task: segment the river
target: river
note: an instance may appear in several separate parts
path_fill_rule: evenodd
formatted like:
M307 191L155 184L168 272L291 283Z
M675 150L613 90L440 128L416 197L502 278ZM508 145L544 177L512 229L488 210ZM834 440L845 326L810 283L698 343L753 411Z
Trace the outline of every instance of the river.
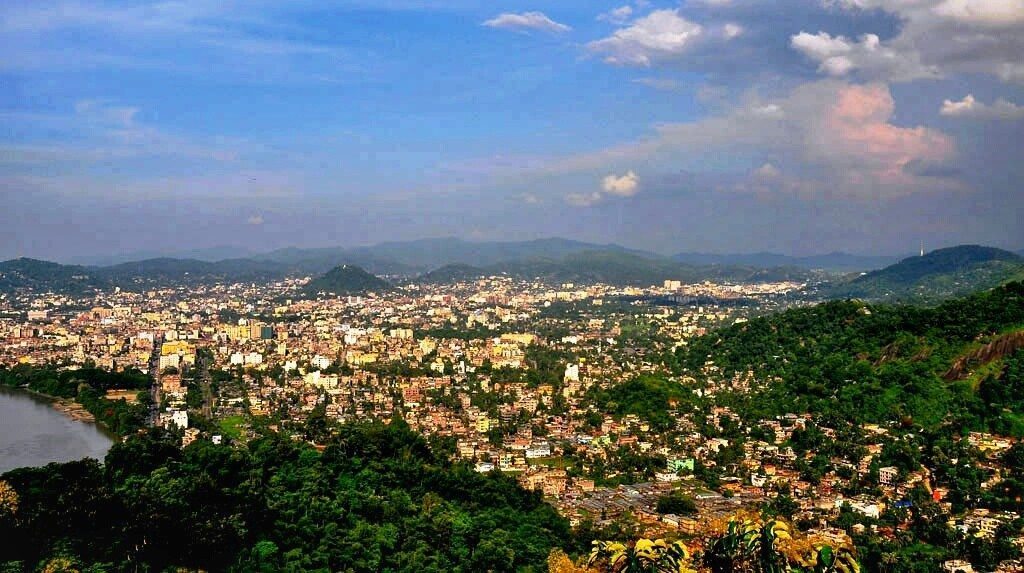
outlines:
M52 407L50 400L25 391L0 387L0 474L15 468L29 466L42 466L52 462L64 462L90 457L102 460L113 443L113 437L94 424L73 420Z

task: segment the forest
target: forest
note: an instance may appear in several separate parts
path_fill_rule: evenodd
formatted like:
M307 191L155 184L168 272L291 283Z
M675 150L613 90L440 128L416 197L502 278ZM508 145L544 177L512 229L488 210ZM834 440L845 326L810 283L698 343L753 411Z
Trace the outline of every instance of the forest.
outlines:
M667 359L668 368L699 380L728 379L736 374L752 373L762 384L748 393L716 396L720 404L730 406L747 420L771 419L786 413L805 412L860 423L897 422L929 428L944 427L955 433L967 430L985 430L1018 437L1024 436L1018 388L1024 353L1008 341L1017 340L1024 325L1024 282L1011 284L934 307L898 305L871 305L858 301L837 301L754 319L693 340ZM986 353L984 360L969 361L962 376L950 376L951 366L987 345L1003 351Z
M16 492L16 510L0 512L0 535L5 548L0 556L0 571L33 571L58 558L78 571L161 571L174 567L212 571L545 571L549 549L569 539L569 524L536 494L521 489L513 479L499 474L483 474L434 454L424 440L398 419L389 424L363 423L339 426L323 450L270 432L241 448L198 441L181 450L178 436L154 429L113 447L103 464L90 460L15 470L0 477Z

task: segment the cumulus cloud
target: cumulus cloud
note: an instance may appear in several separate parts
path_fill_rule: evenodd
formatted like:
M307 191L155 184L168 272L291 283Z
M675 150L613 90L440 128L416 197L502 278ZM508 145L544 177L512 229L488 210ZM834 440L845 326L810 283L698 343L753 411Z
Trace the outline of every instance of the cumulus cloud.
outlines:
M574 192L566 195L565 199L568 204L580 207L589 207L601 202L610 197L619 197L623 198L635 196L639 190L639 177L632 169L622 175L610 174L601 179L601 190L589 192Z
M1024 23L1024 2L1017 0L944 0L934 8L934 12L940 16L960 22L986 26L1005 27Z
M619 176L612 174L605 176L602 181L602 188L604 192L613 195L625 197L630 197L637 193L639 186L639 179L637 175L634 171L630 170L626 174Z
M942 116L992 120L1015 120L1024 119L1024 107L1000 98L990 105L976 100L972 94L968 94L961 101L944 100L940 112Z
M634 21L631 25L616 30L611 36L587 44L587 48L590 52L603 55L606 62L617 65L650 66L653 62L670 58L683 53L702 35L703 27L684 18L675 10L668 9L655 11Z
M907 63L920 63L918 71L933 75L947 75L955 73L980 73L994 76L1006 82L1024 83L1024 67L1020 56L1024 51L1024 3L1019 0L821 0L826 5L836 4L849 9L882 10L896 16L901 22L900 32L894 37L881 42L880 47L888 51L889 56L897 65L866 65L856 57L846 56L856 68L875 79L889 80L914 79L906 77Z
M570 32L570 27L553 20L543 13L534 11L519 13L503 13L484 22L483 26L499 29L526 31L540 31L556 33Z
M254 226L261 226L264 222L264 217L260 214L256 214L251 216L247 218L247 224Z
M899 182L905 165L915 160L936 162L951 157L955 150L953 140L940 132L926 127L900 127L889 122L895 111L895 103L887 86L883 84L845 86L838 90L835 104L828 108L815 132L816 138L821 145L818 151L834 161L845 156L856 162L849 166L885 182Z
M830 76L839 77L847 75L855 70L863 70L873 76L882 76L892 79L907 80L938 76L937 72L922 65L916 52L902 52L882 44L879 37L874 34L864 34L856 41L843 36L832 36L826 32L810 33L802 31L790 38L792 47L819 65L817 70Z
M651 169L677 170L688 164L698 166L705 158L718 157L724 152L735 158L747 157L784 156L792 167L788 176L770 161L754 171L741 171L740 176L755 179L762 188L806 195L816 192L830 196L868 199L899 196L942 188L948 191L960 190L958 180L937 182L933 177L925 178L908 165L928 165L931 172L942 169L956 157L956 143L951 137L935 129L923 126L905 126L894 124L895 102L887 85L879 83L861 85L830 79L797 86L786 96L763 101L751 95L751 102L690 123L660 124L653 135L622 145L564 159L547 168L547 172L585 172L642 161Z

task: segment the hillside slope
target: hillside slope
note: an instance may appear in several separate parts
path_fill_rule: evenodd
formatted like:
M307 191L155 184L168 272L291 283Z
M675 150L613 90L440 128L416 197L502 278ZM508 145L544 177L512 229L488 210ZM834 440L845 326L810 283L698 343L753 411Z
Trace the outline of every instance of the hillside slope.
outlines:
M835 284L827 293L832 298L857 298L894 301L913 300L928 302L967 294L995 287L1010 281L1024 279L1024 259L1013 253L999 249L974 245L964 245L933 251L923 256L911 257L891 266L859 276L849 281Z
M1024 381L1004 376L1005 369L1019 362L1024 365L1024 351L1006 341L993 346L1004 351L976 351L1014 331L1024 329L1024 283L1014 282L984 293L947 302L934 308L867 304L854 301L836 301L756 319L696 339L677 353L675 367L699 380L728 378L751 370L761 383L752 393L723 397L753 419L771 418L790 412L815 412L861 422L887 422L907 420L929 427L952 422L972 429L987 429L1024 436L1024 413L1019 403L1024 392ZM1015 396L995 403L985 397L989 394ZM993 392L998 388L1017 388L1009 392Z

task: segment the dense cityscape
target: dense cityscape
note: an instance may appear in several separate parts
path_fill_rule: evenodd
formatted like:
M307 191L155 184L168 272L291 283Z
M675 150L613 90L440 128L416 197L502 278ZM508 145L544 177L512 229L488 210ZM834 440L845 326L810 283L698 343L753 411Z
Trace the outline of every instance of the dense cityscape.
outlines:
M709 552L731 522L784 523L809 548L827 546L869 564L869 570L1018 571L1021 566L1021 426L1016 414L1023 363L1019 333L967 337L997 348L999 356L958 361L968 374L944 377L972 380L992 403L1006 403L1006 413L931 412L945 403L933 390L911 387L891 405L868 390L874 408L857 399L829 408L814 401L837 374L827 356L808 386L795 372L785 374L762 362L743 333L775 320L824 321L824 326L799 326L807 344L834 318L800 313L837 313L865 319L910 307L820 302L826 284L802 282L687 284L671 278L647 287L547 282L503 274L441 282L408 279L391 283L344 264L320 278L296 277L268 283L222 282L99 290L86 295L21 289L3 297L0 326L0 379L58 398L53 406L77 420L98 421L124 441L148 432L186 451L202 444L245 449L274 434L325 452L351 424L398 424L424 439L436 456L485 476L504 475L554 508L573 533L563 549L578 555L589 540L680 539L692 550ZM869 372L920 344L905 332L863 334L862 353L852 358L865 377L879 376L882 384L930 384L934 381L895 382L909 373ZM1012 296L993 317L974 309L978 319L1017 325L1023 311L1018 288L984 296ZM789 343L763 336L771 360L803 360ZM717 334L734 338L746 361L737 363ZM799 385L769 406L784 376ZM518 556L492 570L526 566ZM896 341L871 350L872 336ZM921 351L945 355L938 345Z
M0 8L0 573L1024 573L1024 0L6 0Z

